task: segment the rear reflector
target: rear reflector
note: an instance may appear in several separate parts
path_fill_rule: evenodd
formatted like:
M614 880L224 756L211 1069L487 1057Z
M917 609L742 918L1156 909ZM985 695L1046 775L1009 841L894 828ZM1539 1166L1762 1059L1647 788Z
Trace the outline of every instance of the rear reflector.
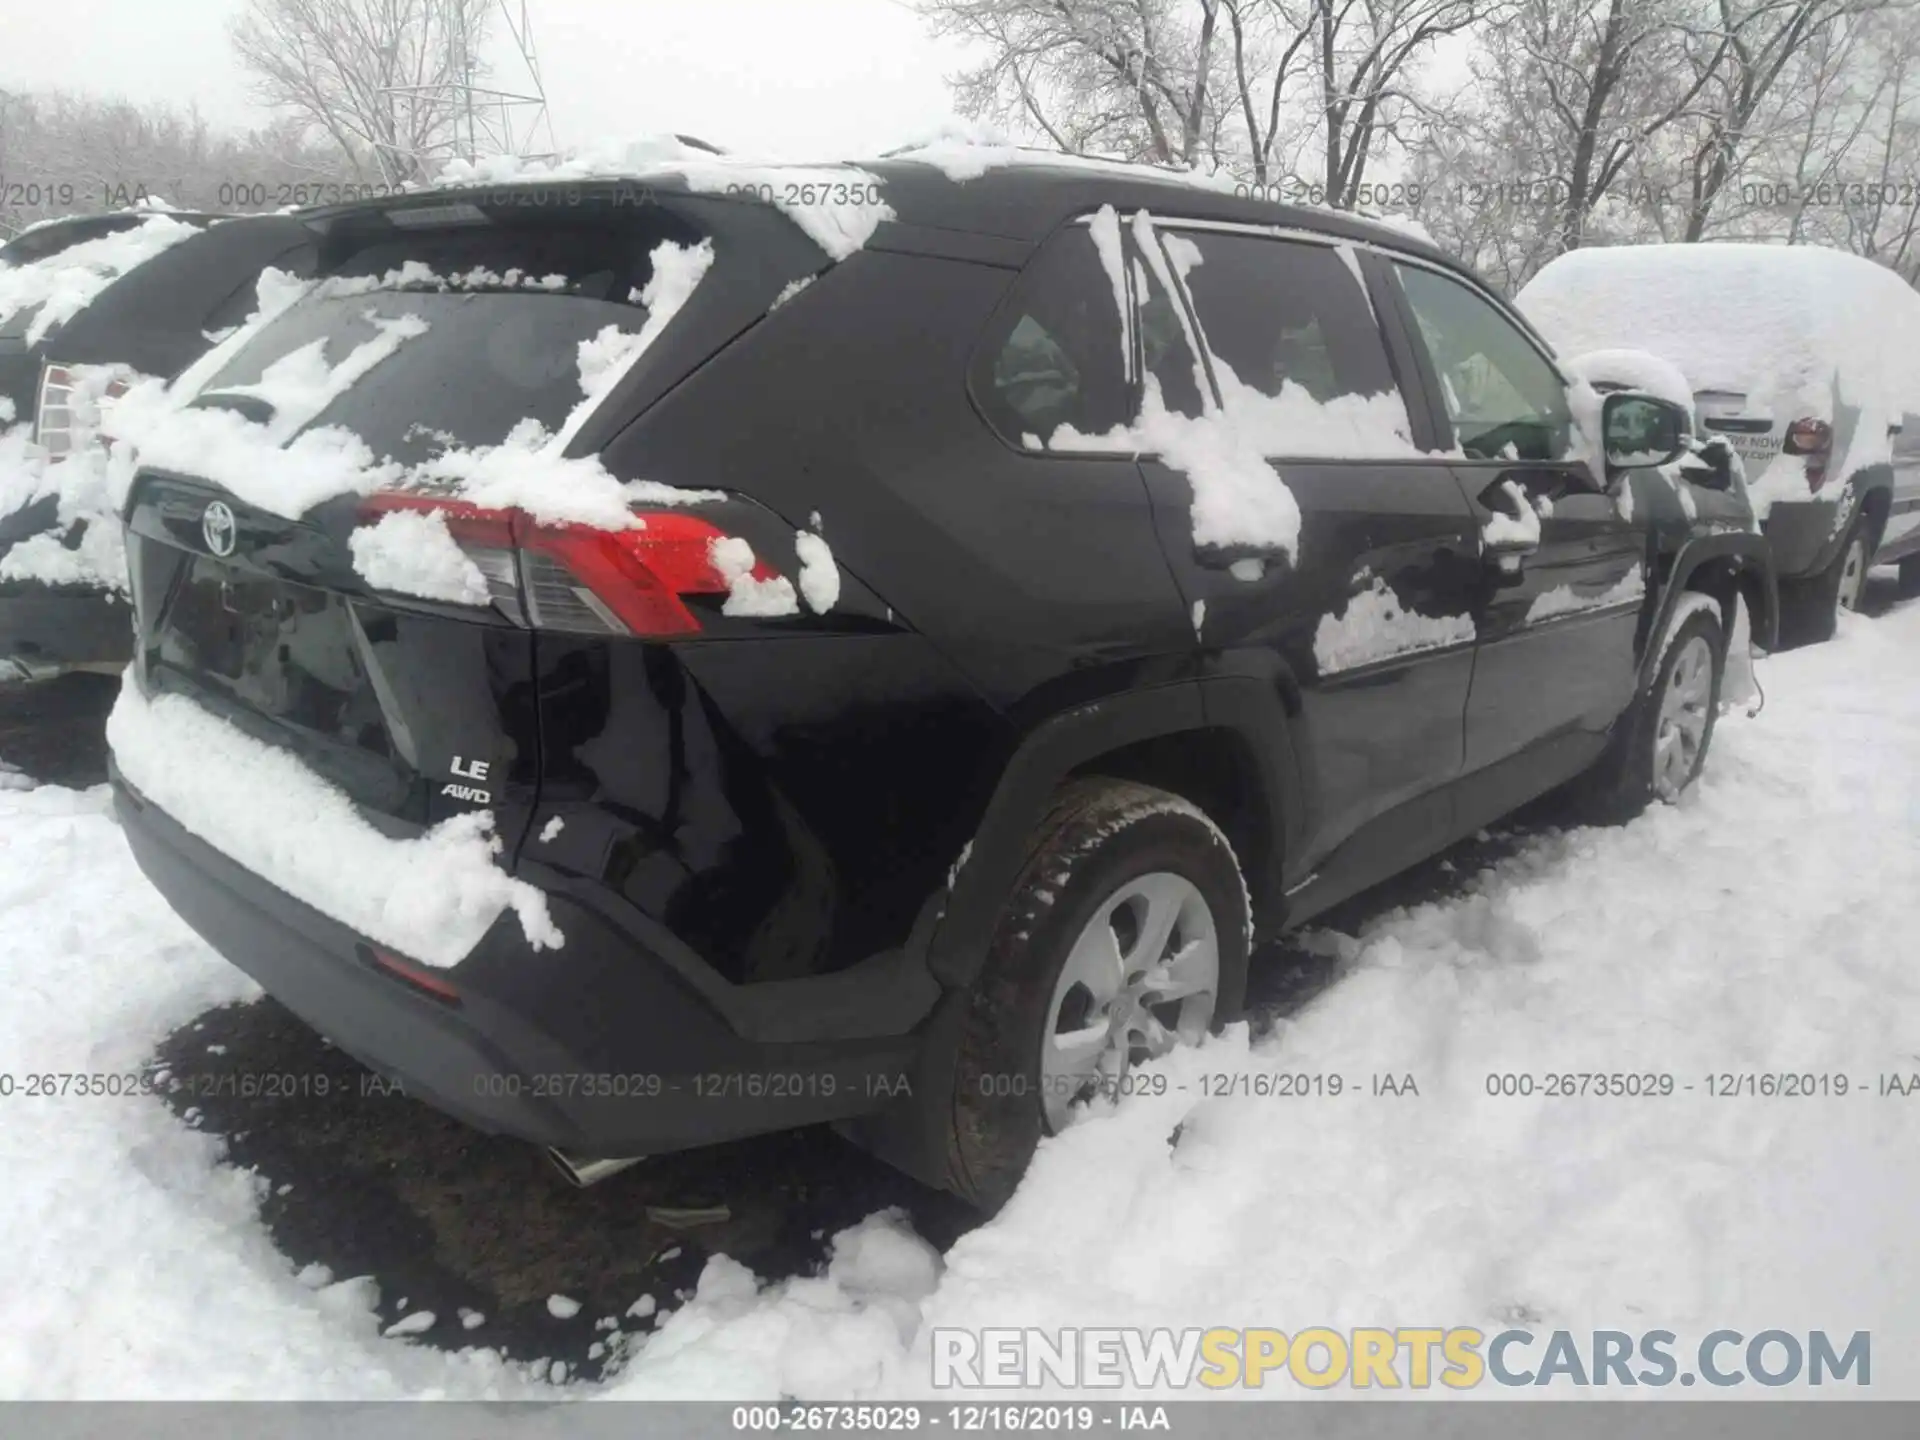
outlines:
M1816 491L1824 484L1826 477L1826 464L1832 444L1832 431L1827 422L1815 418L1805 417L1794 421L1788 426L1783 441L1782 449L1785 454L1806 457L1805 473L1811 489Z
M730 586L712 558L714 543L731 537L704 518L674 511L639 513L636 527L615 532L577 524L546 524L518 510L485 509L459 500L396 493L371 495L361 509L368 521L395 510L440 511L451 534L486 579L493 605L514 622L536 630L657 637L697 633L702 625L682 597L727 594ZM761 562L751 572L756 580L774 579L778 572Z
M460 1003L460 995L457 989L434 972L382 949L369 945L362 945L362 949L373 964L400 980L440 1001L455 1004Z

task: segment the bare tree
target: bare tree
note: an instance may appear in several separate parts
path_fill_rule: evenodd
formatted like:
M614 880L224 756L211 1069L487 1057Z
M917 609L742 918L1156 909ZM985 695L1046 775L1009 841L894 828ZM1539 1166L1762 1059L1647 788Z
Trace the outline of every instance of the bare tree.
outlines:
M251 0L231 25L230 36L243 63L254 73L259 97L274 109L299 118L331 138L360 178L396 183L424 178L454 154L464 104L459 88L480 73L477 58L492 12L489 0Z
M1290 117L1283 107L1287 84L1311 59L1312 29L1298 22L1270 0L1221 0L1228 19L1231 41L1232 89L1245 130L1246 151L1254 183L1264 186L1274 177L1274 150Z
M1470 29L1497 8L1497 0L1311 0L1301 21L1309 33L1320 86L1318 114L1324 150L1324 179L1328 203L1338 208L1353 208L1383 139L1406 140L1400 128L1408 115L1424 115L1426 104L1410 81L1410 70L1441 40Z
M1778 134L1782 125L1780 109L1770 105L1777 83L1791 64L1847 13L1875 7L1876 0L1716 0L1686 49L1697 82L1696 136L1686 163L1687 202L1683 239L1703 240L1716 208L1745 158Z
M936 34L968 40L984 48L987 58L955 81L959 109L1018 131L1039 132L1051 145L1070 153L1102 152L1154 163L1195 166L1220 131L1212 74L1220 59L1218 24L1223 0L920 0L917 7Z
M243 135L215 131L198 112L56 93L32 94L0 92L0 173L8 181L0 200L0 238L45 219L159 203L206 211L248 211L337 198L350 172L330 146L319 146L304 138L302 125L272 127Z

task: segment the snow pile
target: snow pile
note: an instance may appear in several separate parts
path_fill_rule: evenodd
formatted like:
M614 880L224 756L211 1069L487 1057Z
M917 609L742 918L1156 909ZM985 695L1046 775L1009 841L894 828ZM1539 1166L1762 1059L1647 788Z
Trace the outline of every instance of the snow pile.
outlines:
M800 165L716 154L663 135L584 147L554 161L508 156L484 157L477 161L456 160L446 167L435 182L441 186L480 186L577 180L681 180L695 193L734 194L772 204L783 212L833 260L844 260L859 250L882 222L896 218L881 196L881 180L851 164Z
M1746 413L1771 417L1777 431L1802 416L1825 418L1836 428L1832 470L1841 475L1888 460L1887 427L1905 413L1920 413L1920 353L1908 338L1920 327L1920 295L1891 271L1863 258L1821 247L1717 243L1581 248L1552 261L1521 290L1516 302L1562 353L1625 346L1654 351L1684 373L1691 393L1718 391L1744 395ZM1802 458L1778 454L1752 483L1753 500L1762 517L1776 500L1805 500L1810 493Z
M833 1237L829 1261L822 1275L789 1280L763 1289L748 1269L723 1255L710 1259L690 1300L644 1339L640 1360L606 1389L607 1398L638 1400L694 1399L723 1395L740 1399L795 1398L824 1401L885 1392L904 1383L900 1361L921 1323L921 1309L942 1279L939 1254L914 1234L899 1211L881 1211Z
M1507 546L1522 548L1538 547L1542 534L1542 513L1531 504L1526 493L1514 480L1502 480L1500 489L1513 503L1513 511L1492 510L1481 528L1481 542L1487 548Z
M1341 613L1322 615L1315 632L1314 651L1320 674L1325 676L1412 652L1474 641L1477 630L1470 615L1426 617L1406 609L1382 577L1373 577L1368 587L1350 598Z
M765 578L755 577L756 558L749 542L737 537L726 537L710 541L709 551L712 562L728 585L728 595L721 612L727 616L768 618L799 614L799 606L793 583L783 576L775 575Z
M1530 605L1524 623L1531 624L1557 616L1620 605L1642 598L1645 594L1644 570L1637 561L1627 574L1605 591L1591 596L1583 595L1571 585L1561 585L1537 595Z
M841 576L828 544L823 537L810 531L796 532L796 551L801 564L798 587L810 610L817 614L824 614L831 610L840 596Z
M485 577L450 533L443 513L436 511L396 510L384 514L374 525L358 527L348 538L355 570L374 589L482 607L491 601Z
M24 266L0 265L0 326L22 311L39 307L23 333L26 345L37 345L49 332L73 318L111 284L132 269L165 250L201 232L198 227L163 214L155 214L127 229L70 246L40 261Z
M345 794L307 769L290 752L261 743L179 695L144 696L132 682L124 683L106 729L116 762L130 783L186 829L292 896L358 932L428 966L453 967L462 961L505 909L513 908L529 943L537 950L563 944L540 890L508 876L494 861L501 848L489 810L458 814L413 839L392 840L363 819Z
M488 1349L451 1355L383 1340L371 1305L379 1287L372 1277L301 1276L272 1244L258 1217L266 1186L256 1175L224 1165L220 1141L184 1127L160 1099L137 1095L27 1097L20 1087L0 1109L0 1227L11 1239L0 1309L0 1393L11 1398L179 1399L399 1398L434 1393L515 1400L554 1393ZM144 881L111 814L104 787L83 793L45 786L17 792L0 786L0 912L8 1002L0 1011L0 1046L14 1075L131 1077L134 1088L158 1041L208 1008L256 996L259 989L202 943Z

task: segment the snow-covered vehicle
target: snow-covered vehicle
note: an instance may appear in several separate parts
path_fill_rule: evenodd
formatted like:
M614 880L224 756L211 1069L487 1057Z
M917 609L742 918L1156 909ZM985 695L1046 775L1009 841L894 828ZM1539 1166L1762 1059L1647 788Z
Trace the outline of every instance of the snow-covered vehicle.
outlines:
M1133 167L900 155L863 167L766 167L684 150L669 158L412 195L310 215L324 263L306 287L263 282L258 316L168 391L137 387L113 409L139 639L109 730L123 833L153 883L210 943L336 1044L468 1123L542 1144L581 1182L656 1152L829 1121L912 1173L991 1205L1008 1196L1040 1138L1135 1085L1135 1065L1237 1017L1254 939L1293 927L1551 788L1580 779L1615 812L1680 795L1704 764L1735 602L1769 635L1774 594L1768 553L1738 493L1676 478L1685 412L1638 391L1598 397L1486 286L1435 249L1355 218L1274 205Z
M119 526L104 487L105 455L99 428L102 410L139 375L173 377L252 307L256 276L266 264L299 269L313 239L297 222L278 216L229 219L198 213L140 210L51 221L24 231L0 251L0 681L45 678L74 670L118 671L130 656L131 628Z
M1705 243L1582 248L1556 258L1523 288L1515 302L1557 347L1568 354L1625 346L1652 352L1682 372L1703 433L1729 442L1740 457L1754 507L1774 552L1780 581L1781 632L1790 643L1830 637L1838 609L1855 607L1872 564L1899 563L1903 589L1920 592L1920 294L1892 272L1861 257L1817 246Z

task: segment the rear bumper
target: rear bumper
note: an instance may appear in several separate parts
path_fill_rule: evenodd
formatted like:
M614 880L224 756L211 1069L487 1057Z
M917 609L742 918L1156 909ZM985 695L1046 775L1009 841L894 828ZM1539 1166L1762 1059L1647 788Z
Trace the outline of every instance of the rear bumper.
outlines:
M133 640L131 609L123 600L104 591L16 582L0 585L0 679L6 678L10 660L38 679L78 669L110 670L122 667L131 659Z
M1798 579L1818 572L1826 566L1837 552L1842 538L1836 526L1838 497L1830 500L1776 502L1771 508L1762 529L1773 552L1777 574L1784 580Z
M178 914L218 951L328 1039L419 1099L479 1129L593 1156L650 1154L873 1113L887 1104L919 1050L914 1036L798 1043L749 1042L663 963L574 899L549 893L549 909L567 939L561 949L534 952L508 911L459 967L431 973L459 989L458 1003L433 998L376 966L366 940L236 864L140 796L114 771L115 806L137 863Z

